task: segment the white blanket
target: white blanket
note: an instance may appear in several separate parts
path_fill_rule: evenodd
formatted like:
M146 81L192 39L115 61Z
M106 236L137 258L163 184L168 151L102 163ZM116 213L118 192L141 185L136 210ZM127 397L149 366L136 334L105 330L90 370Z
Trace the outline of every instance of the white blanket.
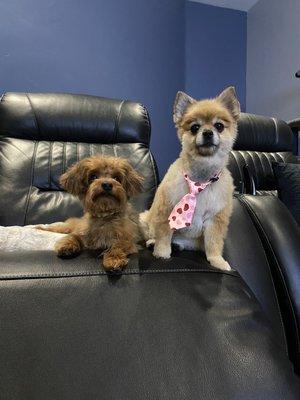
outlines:
M54 233L35 229L34 225L28 225L23 227L17 226L12 226L6 227L0 226L0 250L10 251L23 250L53 250L55 242L66 234Z

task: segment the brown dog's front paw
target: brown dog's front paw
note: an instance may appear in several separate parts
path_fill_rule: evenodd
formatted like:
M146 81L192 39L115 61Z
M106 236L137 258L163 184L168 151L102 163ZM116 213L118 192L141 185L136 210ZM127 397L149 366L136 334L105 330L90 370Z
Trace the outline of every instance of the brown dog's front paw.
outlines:
M55 246L55 251L58 257L65 258L69 258L77 256L81 251L82 250L80 242L74 237L73 236L69 237L68 236L64 238L60 240L59 240Z
M108 271L119 270L123 268L128 264L129 260L127 257L119 257L105 253L103 259L103 265L104 269Z

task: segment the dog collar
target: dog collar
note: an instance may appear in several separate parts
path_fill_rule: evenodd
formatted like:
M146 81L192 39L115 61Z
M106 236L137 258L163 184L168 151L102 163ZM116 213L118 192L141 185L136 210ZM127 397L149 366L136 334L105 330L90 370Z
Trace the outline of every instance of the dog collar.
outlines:
M180 201L176 204L171 213L168 219L169 225L172 230L176 230L188 227L191 225L196 207L197 195L202 192L205 188L214 182L218 181L221 171L207 181L201 182L194 181L190 179L186 173L183 174L186 181L187 181L189 188L189 193L182 197Z

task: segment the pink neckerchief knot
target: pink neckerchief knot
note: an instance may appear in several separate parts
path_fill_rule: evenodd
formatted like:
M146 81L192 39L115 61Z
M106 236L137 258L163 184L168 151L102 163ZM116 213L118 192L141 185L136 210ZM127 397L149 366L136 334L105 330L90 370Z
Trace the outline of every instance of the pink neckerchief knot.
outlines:
M176 204L171 213L168 220L170 228L173 230L176 230L188 227L191 225L193 218L196 206L197 198L196 196L212 183L218 181L221 171L214 175L210 180L202 182L196 182L191 180L185 172L184 177L188 184L189 188L189 193L182 197L182 199Z

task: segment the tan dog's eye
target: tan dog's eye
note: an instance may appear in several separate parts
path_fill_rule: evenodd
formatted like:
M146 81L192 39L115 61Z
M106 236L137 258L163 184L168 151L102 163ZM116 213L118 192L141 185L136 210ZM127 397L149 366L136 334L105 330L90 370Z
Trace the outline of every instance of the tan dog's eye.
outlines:
M98 179L98 175L95 173L93 173L89 176L88 181L89 184L93 182L94 180Z
M193 124L190 128L190 130L192 134L196 134L199 130L200 129L200 125L198 124Z
M223 123L219 122L218 122L214 124L214 126L217 130L220 134L224 129L224 127Z

